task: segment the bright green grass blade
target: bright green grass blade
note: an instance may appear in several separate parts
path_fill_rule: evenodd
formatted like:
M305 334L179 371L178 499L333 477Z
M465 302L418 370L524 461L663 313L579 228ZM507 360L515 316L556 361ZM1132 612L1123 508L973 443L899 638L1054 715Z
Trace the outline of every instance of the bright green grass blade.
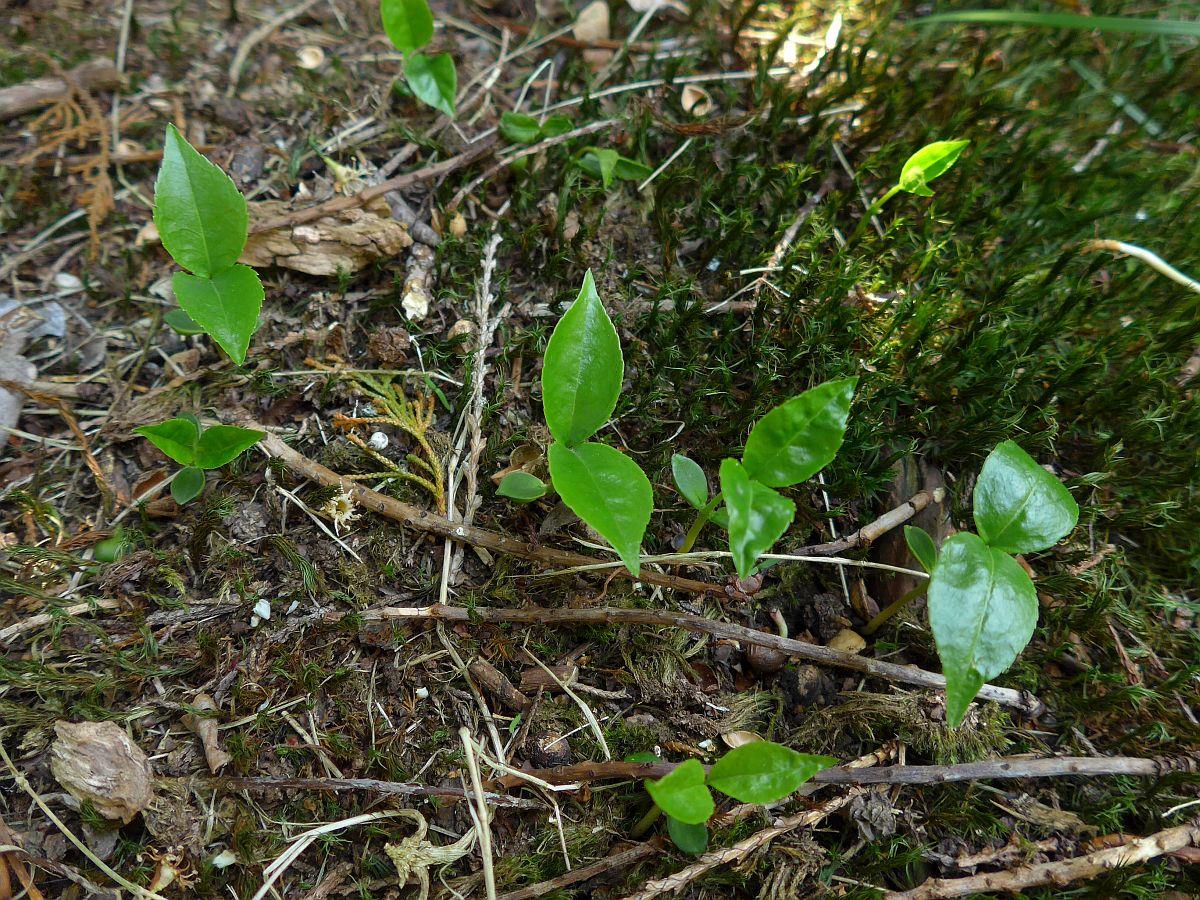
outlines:
M916 19L913 24L923 25L959 22L986 25L1022 25L1066 29L1081 29L1164 36L1200 37L1200 21L1192 21L1111 16L1096 16L1067 13L1043 13L1015 10L968 10L937 14Z

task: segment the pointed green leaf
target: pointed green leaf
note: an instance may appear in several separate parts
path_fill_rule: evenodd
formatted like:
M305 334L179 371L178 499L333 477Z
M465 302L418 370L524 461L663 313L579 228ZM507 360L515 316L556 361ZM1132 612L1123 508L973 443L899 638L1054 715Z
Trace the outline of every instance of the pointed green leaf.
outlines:
M969 705L983 683L1005 671L1031 639L1038 618L1038 602L1034 584L1013 557L991 547L975 534L960 532L947 540L939 552L928 589L929 618L946 679L947 719L953 727L960 723Z
M937 549L932 537L920 527L914 526L904 526L904 533L905 540L910 551L915 558L927 572L931 572L936 562L937 556Z
M572 446L586 440L605 424L615 408L623 375L623 360L618 335L601 302L589 269L575 302L557 324L548 343L543 364L542 381L543 404L547 426L556 440Z
M969 140L939 141L928 144L913 154L903 165L898 186L903 190L925 196L930 196L934 193L927 187L928 183L943 174L954 165L965 148L969 143Z
M783 799L795 791L818 771L836 764L836 760L829 757L802 754L770 741L754 741L731 750L715 763L709 771L708 782L710 787L744 803L767 804Z
M653 509L653 494L649 481L636 462L612 447L589 442L574 448L555 442L548 450L550 472L554 487L565 504L586 523L608 540L633 575L639 574L641 542Z
M203 470L191 466L181 469L171 481L171 494L174 500L181 506L191 501L203 491L205 484L205 476Z
M228 175L197 152L173 125L167 125L162 161L155 184L154 221L163 245L177 264L199 276L210 276L233 265L240 255L246 242L248 221L246 201Z
M541 135L541 126L535 117L522 113L510 111L506 111L501 115L499 130L505 139L513 143L526 144L531 144L537 141Z
M606 190L611 187L619 154L613 149L592 147L585 151L578 159L578 164L585 172L600 180L602 185Z
M707 827L703 824L691 824L683 823L670 815L666 816L668 833L677 848L688 855L699 855L707 848L709 837Z
M193 463L200 434L193 418L177 417L156 425L144 426L135 429L135 433L144 437L170 458L181 465L188 466Z
M245 265L235 265L220 272L211 278L194 276L179 271L173 276L172 285L178 302L185 312L214 339L237 364L241 365L245 360L250 340L257 326L264 296L263 288L256 272Z
M518 503L527 503L540 498L546 494L548 489L546 484L540 479L533 475L523 471L515 471L506 475L501 481L497 489L497 495L511 499Z
M645 781L647 791L658 806L665 814L687 825L702 824L710 818L715 810L715 804L705 781L705 769L698 760L690 759L681 764L669 773L656 781L649 780Z
M1079 513L1078 505L1062 483L1039 465L1013 441L1005 441L998 445L986 459L973 493L974 520L980 536L993 548L1010 553L1027 553L1049 548L1066 536L1076 525Z
M433 57L415 54L408 58L405 64L405 80L415 96L425 104L441 111L453 118L455 114L455 100L457 89L457 76L454 62L449 53L443 53Z
M431 10L426 0L381 0L380 9L382 25L386 35L396 49L407 56L416 50L426 45L432 38L434 31L434 22Z
M807 480L834 459L843 441L849 412L858 378L852 377L823 383L789 400L767 413L752 429L743 454L743 463L750 477L770 487L785 487Z
M216 469L228 463L255 444L265 436L265 432L233 426L217 425L205 429L201 435L196 450L195 465L203 469Z
M180 335L192 335L204 333L204 329L197 325L185 311L177 307L164 314L163 322Z
M673 454L671 461L672 471L675 483L681 494L690 505L697 509L701 509L709 502L709 490L706 476L700 466L689 458L681 454Z
M725 459L720 466L720 480L729 520L729 543L735 566L740 577L745 578L749 576L758 557L769 549L786 531L795 515L795 504L769 487L751 479L743 466L734 459Z
M561 114L555 114L548 117L541 125L541 135L546 138L558 137L572 130L573 124L570 118Z

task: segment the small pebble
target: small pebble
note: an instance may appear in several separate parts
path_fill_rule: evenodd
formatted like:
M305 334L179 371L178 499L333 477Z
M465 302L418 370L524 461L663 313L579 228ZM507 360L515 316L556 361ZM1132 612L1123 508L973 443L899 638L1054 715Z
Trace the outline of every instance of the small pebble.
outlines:
M368 443L371 448L377 451L381 451L387 448L389 444L389 439L387 435L380 431L376 431L371 436Z

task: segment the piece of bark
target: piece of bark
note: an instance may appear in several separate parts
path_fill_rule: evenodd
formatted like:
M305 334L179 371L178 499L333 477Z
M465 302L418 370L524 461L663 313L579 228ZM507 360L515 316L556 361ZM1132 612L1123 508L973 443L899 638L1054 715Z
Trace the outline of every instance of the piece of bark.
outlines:
M518 690L504 674L481 658L476 658L468 666L469 672L483 688L510 709L514 711L525 711L531 704L531 700Z
M200 739L208 766L212 774L217 774L222 767L232 760L232 756L219 746L217 724L214 719L189 713L183 716L182 723ZM216 711L218 707L212 697L205 693L199 693L192 704L195 708L204 712Z
M69 94L70 87L64 79L55 76L34 79L0 90L0 120L6 120L43 107L63 99ZM68 72L69 77L88 91L111 90L121 86L121 77L112 59L103 58L88 61L77 66Z
M111 722L79 722L57 721L54 726L57 737L50 750L50 769L57 781L73 796L81 801L89 801L98 813L107 818L128 823L150 803L153 793L153 772L148 758L120 727Z
M561 691L561 684L571 685L578 676L578 667L570 664L549 667L558 681L542 668L529 668L522 671L520 681L521 690L532 694L538 690Z

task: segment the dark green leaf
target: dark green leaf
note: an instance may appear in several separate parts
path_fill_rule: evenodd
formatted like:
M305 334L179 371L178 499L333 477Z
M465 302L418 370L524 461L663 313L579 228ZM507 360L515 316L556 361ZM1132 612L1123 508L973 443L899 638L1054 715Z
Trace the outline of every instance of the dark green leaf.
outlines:
M691 824L683 823L670 815L666 816L668 833L677 848L688 855L699 855L707 848L709 836L706 824Z
M191 466L181 469L171 481L171 494L174 500L181 506L191 501L203 491L205 484L205 476L203 470Z
M432 58L419 54L414 54L408 58L405 64L405 80L415 96L425 104L441 111L453 118L455 114L455 100L457 88L457 77L454 61L448 53L442 53Z
M532 144L540 138L542 131L538 120L532 116L516 112L507 111L501 114L499 129L504 138L512 143L527 144Z
M674 454L671 460L672 473L676 484L681 494L690 505L697 509L701 509L709 502L709 490L706 476L700 466L689 458L681 454Z
M228 175L197 152L172 125L167 125L162 161L155 184L154 221L163 245L177 264L199 276L211 276L233 265L243 250L247 236L247 209L245 200Z
M163 422L157 425L143 426L135 429L135 433L144 437L170 458L181 465L188 466L194 462L196 447L200 434L193 418L178 417Z
M623 180L640 182L646 179L653 173L653 169L642 163L619 155L613 170L615 177Z
M904 536L909 549L912 554L927 572L931 572L936 562L937 556L937 549L932 537L924 530L916 526L904 526Z
M698 760L690 759L681 764L665 776L655 781L647 780L644 785L654 801L665 814L685 824L693 825L705 823L715 811L715 804L705 781L705 769Z
M729 543L735 566L740 577L749 577L758 556L767 551L786 531L795 515L795 504L769 487L751 479L743 466L734 459L725 459L720 466L720 481L729 520Z
M586 523L608 540L633 575L639 574L641 541L649 521L653 506L652 488L649 481L636 462L612 447L603 444L587 443L571 448L562 443L553 443L548 450L549 466L554 487L565 504Z
M548 138L558 137L572 130L573 124L570 118L561 114L556 114L548 117L541 126L541 133L543 137Z
M1169 37L1187 37L1200 38L1200 22L1183 20L1118 16L1099 16L1057 12L1042 13L1022 10L966 10L939 14L916 19L913 24L922 25L960 22L987 25L1027 25L1053 28L1093 30L1107 32L1145 34Z
M527 503L540 498L547 493L547 486L542 480L533 475L523 471L515 471L506 475L501 481L497 489L497 494L520 503Z
M183 335L191 335L204 333L204 329L197 324L185 311L177 307L168 311L163 318L164 323L177 333Z
M1010 553L1027 553L1049 548L1071 532L1077 522L1079 513L1078 505L1062 483L1039 465L1013 441L1005 441L996 447L985 461L973 494L974 520L980 536L993 548Z
M787 797L819 770L836 764L837 760L827 757L802 754L770 741L754 741L731 750L713 765L708 776L708 784L714 789L745 803L768 804Z
M205 429L201 435L196 450L195 465L203 469L213 469L221 467L231 461L264 437L264 432L234 426L218 425Z
M434 23L432 13L426 0L381 0L380 9L382 25L387 36L395 48L406 56L430 42L434 32Z
M578 158L578 164L585 172L600 180L602 185L606 190L611 187L619 155L616 151L605 148L589 148Z
M184 311L216 341L237 364L241 365L245 360L250 340L257 326L264 296L263 287L255 271L245 265L235 265L209 277L200 277L178 272L173 276L172 284L177 300Z
M571 446L586 440L606 422L615 408L623 375L623 360L618 335L601 302L589 269L576 300L556 325L546 349L542 374L543 404L547 426L555 439Z
M984 682L1007 669L1030 640L1037 622L1038 606L1036 591L1028 575L1012 557L987 545L979 536L962 531L946 541L940 551L929 583L928 602L930 622L947 682L947 718L952 727L960 723L970 703Z
M743 463L750 477L770 487L786 487L808 479L833 460L842 443L857 378L851 377L821 384L789 400L767 413L752 429L743 456Z
M933 142L920 149L905 162L899 180L899 187L908 192L930 197L933 193L926 185L952 167L968 144L967 140Z

